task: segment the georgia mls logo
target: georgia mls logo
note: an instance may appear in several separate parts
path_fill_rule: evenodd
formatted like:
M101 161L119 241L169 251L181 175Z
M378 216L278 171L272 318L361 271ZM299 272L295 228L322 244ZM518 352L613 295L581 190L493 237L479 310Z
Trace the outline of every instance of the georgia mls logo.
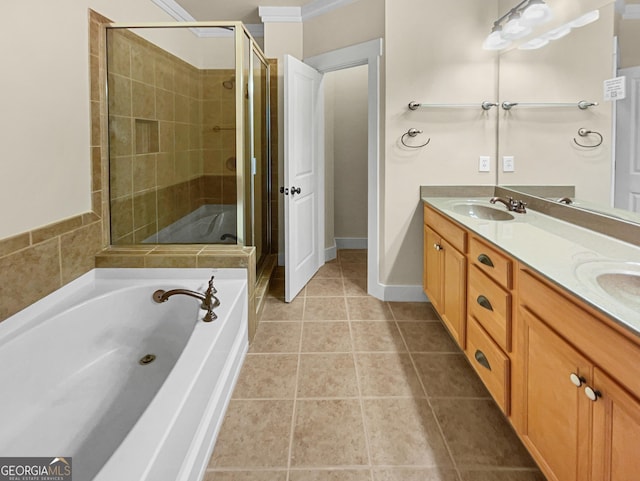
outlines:
M0 481L72 481L72 458L68 457L59 457L51 458L37 457L8 458L0 458Z

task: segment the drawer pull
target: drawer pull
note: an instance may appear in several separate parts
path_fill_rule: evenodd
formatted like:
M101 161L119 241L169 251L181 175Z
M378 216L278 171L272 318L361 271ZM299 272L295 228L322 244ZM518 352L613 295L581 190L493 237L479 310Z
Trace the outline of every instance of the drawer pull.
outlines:
M585 378L574 373L570 373L570 379L572 383L573 384L577 387L581 387L584 382L585 384L586 380Z
M585 388L585 394L591 401L595 402L600 397L602 397L602 394L598 391L588 386L586 387Z
M478 350L476 350L474 356L477 362L490 371L491 371L491 367L489 362L488 360L482 351Z
M484 295L480 295L477 299L477 303L482 307L490 311L493 311L493 308L489 300Z
M444 249L443 248L440 244L436 243L434 243L434 248L436 251L440 251Z
M478 259L479 262L485 265L490 267L494 267L494 265L490 257L485 254L480 254L477 259Z

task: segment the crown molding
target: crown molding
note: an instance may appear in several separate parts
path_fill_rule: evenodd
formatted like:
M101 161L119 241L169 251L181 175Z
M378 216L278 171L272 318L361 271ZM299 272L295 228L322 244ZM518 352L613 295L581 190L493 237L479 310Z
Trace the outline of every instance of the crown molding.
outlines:
M312 1L302 6L302 20L305 21L314 17L325 14L354 2L356 0L312 0Z
M302 22L302 7L276 7L262 6L257 9L263 23L298 23Z
M174 0L150 0L171 17L180 22L196 22L198 21ZM233 36L233 31L227 31L220 28L194 27L189 29L195 36L202 38L229 37ZM245 24L245 27L254 38L264 37L264 26L261 24Z

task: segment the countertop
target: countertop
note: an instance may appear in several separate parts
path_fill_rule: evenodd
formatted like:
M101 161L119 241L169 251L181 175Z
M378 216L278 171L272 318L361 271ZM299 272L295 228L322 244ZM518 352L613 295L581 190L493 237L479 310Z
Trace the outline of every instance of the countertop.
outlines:
M640 299L630 296L626 304L614 300L596 280L597 275L612 271L632 273L640 277L640 247L616 239L547 215L528 209L526 214L511 213L516 218L506 221L484 220L457 213L450 209L457 203L475 203L505 211L503 204L490 205L488 197L439 197L421 196L422 201L495 245L553 282L597 309L640 338Z

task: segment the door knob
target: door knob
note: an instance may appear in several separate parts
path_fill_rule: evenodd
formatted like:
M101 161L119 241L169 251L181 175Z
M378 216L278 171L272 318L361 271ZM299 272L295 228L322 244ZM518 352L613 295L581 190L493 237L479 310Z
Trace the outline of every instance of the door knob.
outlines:
M289 189L284 187L280 187L279 191L281 194L288 195L289 193Z
M292 186L290 191L292 196L296 194L300 194L301 192L301 188L299 187Z

